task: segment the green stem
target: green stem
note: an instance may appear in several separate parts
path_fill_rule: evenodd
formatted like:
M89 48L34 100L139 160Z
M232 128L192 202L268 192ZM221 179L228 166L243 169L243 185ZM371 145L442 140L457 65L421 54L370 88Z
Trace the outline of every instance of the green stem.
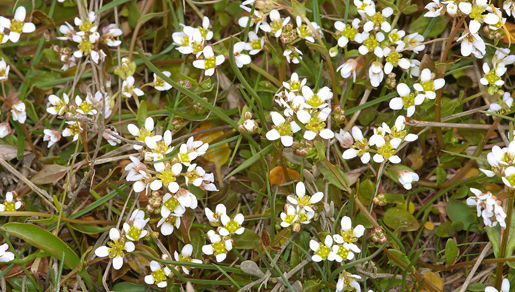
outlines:
M507 244L509 237L509 233L511 226L511 222L513 210L513 206L515 201L515 191L511 191L512 195L508 200L507 213L507 219L506 228L503 230L500 247L500 258L505 258L507 250ZM503 267L504 263L500 261L497 265L496 276L496 288L500 290L503 278Z

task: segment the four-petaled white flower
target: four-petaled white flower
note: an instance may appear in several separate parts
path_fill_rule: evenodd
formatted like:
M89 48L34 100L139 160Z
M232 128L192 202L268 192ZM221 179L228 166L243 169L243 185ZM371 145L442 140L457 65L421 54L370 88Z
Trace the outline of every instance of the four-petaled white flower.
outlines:
M0 263L4 263L9 262L15 259L14 253L8 251L9 247L10 246L6 243L5 243L1 245L0 246Z
M44 134L43 141L48 141L48 148L49 148L56 143L61 139L61 132L55 130L49 129L44 129Z
M126 238L121 236L120 231L116 228L111 228L109 232L109 237L111 241L106 246L102 246L98 247L95 251L95 255L98 257L105 257L109 256L113 261L113 265L114 269L119 270L123 265L125 255L134 251L135 250L135 246L133 242L126 240Z
M310 240L309 244L310 248L314 253L311 259L315 262L319 262L323 260L326 260L333 261L336 259L336 255L332 248L333 243L333 239L331 235L327 235L325 238L324 243L318 243L320 242L314 240Z
M8 38L11 42L15 43L18 42L22 33L30 33L35 31L35 25L30 22L25 22L26 14L26 10L24 6L20 6L15 10L14 19L10 20L4 17L0 17L0 26L7 28L9 28L10 32Z
M190 244L186 244L182 249L180 255L176 250L174 253L174 257L175 261L182 262L188 262L200 264L203 262L199 259L195 259L191 258L193 251L193 246ZM186 266L182 266L182 268L183 272L187 275L189 275L189 271L187 267Z
M419 179L419 175L414 172L406 171L399 173L399 177L398 179L405 189L410 190L411 190L413 182L417 182Z
M125 233L127 238L132 241L136 241L146 236L148 232L144 229L146 225L150 218L145 219L145 213L143 210L135 209L131 215L128 221L123 224L123 229Z
M222 239L222 237L213 230L209 230L207 234L208 239L210 240L211 244L204 245L202 248L203 253L207 255L215 255L217 262L221 262L225 260L229 251L232 250L233 245L232 240L228 239Z
M293 134L300 130L300 128L295 121L288 121L278 112L273 111L269 113L275 126L275 127L266 133L266 138L271 141L274 141L280 139L283 146L288 147L292 146L293 142Z
M218 231L221 236L228 236L232 234L236 234L239 235L243 234L245 228L241 226L244 222L244 218L243 214L239 213L232 218L232 219L226 214L222 214L220 218L220 221L223 227L221 227Z
M201 69L205 70L204 74L207 76L211 76L215 73L215 68L223 63L225 59L226 58L222 55L215 56L215 55L211 46L207 46L203 49L202 53L203 55L203 59L193 61L193 66L199 69Z
M0 61L0 81L6 81L8 78L9 71L10 67L5 61L3 58Z
M150 263L151 274L150 275L146 275L144 278L145 283L150 285L155 284L160 288L165 288L167 285L167 281L168 277L171 273L171 269L166 266L162 267L161 266L157 261L152 260Z
M156 90L161 91L166 91L172 88L172 85L171 85L163 80L161 77L157 76L158 75L154 73L154 77L152 85ZM168 71L162 71L162 72L166 77L170 77L171 75L172 74Z
M22 204L22 202L18 200L14 201L14 197L16 196L16 192L12 191L6 193L6 197L3 203L0 203L0 212L5 212L3 211L9 212L13 212L21 208Z

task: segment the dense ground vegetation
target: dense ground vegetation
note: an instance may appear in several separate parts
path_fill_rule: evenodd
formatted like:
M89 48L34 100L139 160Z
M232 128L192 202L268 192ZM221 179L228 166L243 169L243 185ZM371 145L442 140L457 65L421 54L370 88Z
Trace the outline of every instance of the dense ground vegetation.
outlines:
M290 0L116 0L0 1L0 290L5 291L501 291L515 291L515 239L515 157L513 93L514 83L515 1L474 0Z

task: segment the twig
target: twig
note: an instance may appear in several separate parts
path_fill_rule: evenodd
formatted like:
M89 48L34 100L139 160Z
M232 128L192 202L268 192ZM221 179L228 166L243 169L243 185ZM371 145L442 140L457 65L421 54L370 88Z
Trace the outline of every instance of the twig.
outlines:
M477 259L472 269L468 275L459 292L465 292L470 282L478 268L481 263L483 259L487 254L491 247L491 243L489 242L483 249L481 253Z

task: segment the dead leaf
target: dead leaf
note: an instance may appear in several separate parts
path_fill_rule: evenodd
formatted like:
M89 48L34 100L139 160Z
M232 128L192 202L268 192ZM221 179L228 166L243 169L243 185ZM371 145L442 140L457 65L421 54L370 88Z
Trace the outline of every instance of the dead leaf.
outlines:
M39 184L39 185L55 183L65 176L68 170L68 167L60 165L54 164L50 165L44 165L42 169L31 178L31 181L35 184Z
M280 185L293 180L297 181L300 179L300 175L298 172L293 169L287 168L285 168L281 166L276 166L270 171L269 176L269 180L271 185ZM285 177L285 172L287 172L288 178Z

